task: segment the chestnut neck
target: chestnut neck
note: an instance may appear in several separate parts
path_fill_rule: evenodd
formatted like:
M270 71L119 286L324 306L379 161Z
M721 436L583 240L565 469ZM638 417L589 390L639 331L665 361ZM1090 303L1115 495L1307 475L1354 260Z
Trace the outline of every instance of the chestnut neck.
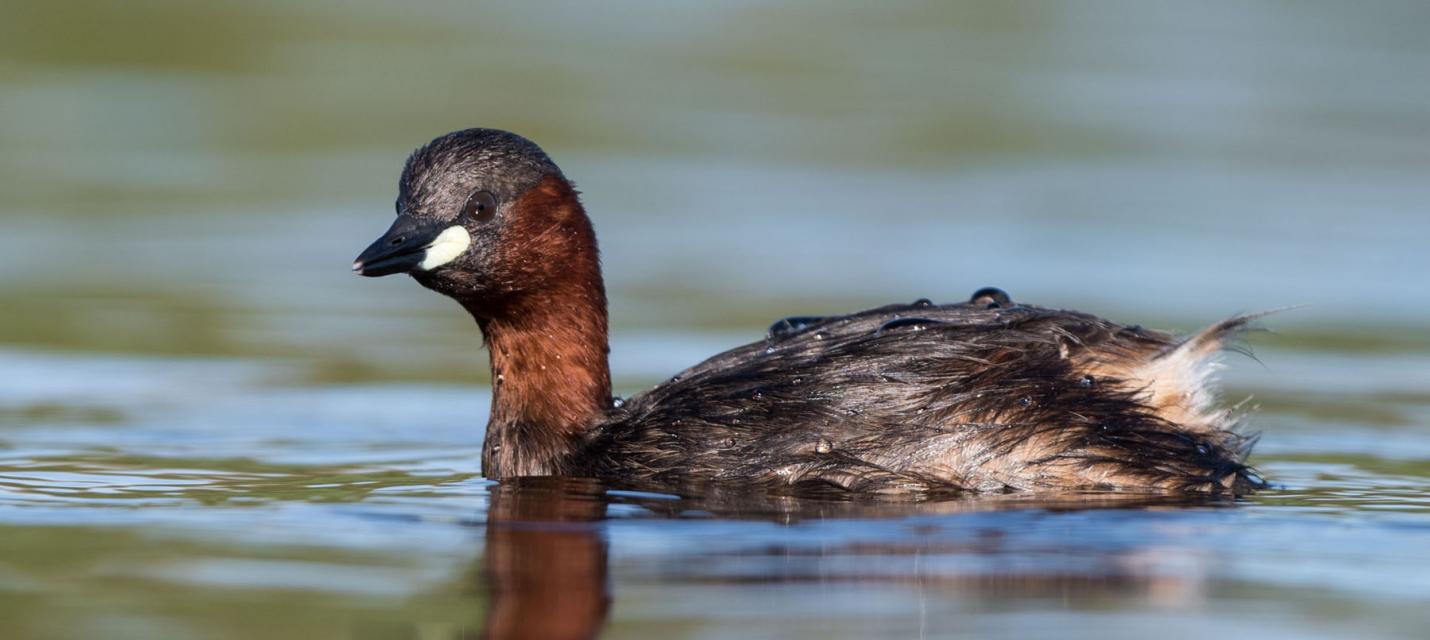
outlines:
M481 326L490 355L493 402L484 445L482 465L484 475L491 478L563 474L569 471L568 458L581 447L587 433L611 408L607 308L595 235L571 185L559 177L549 175L515 202L498 248L497 262L504 280L521 286L481 300L461 301Z

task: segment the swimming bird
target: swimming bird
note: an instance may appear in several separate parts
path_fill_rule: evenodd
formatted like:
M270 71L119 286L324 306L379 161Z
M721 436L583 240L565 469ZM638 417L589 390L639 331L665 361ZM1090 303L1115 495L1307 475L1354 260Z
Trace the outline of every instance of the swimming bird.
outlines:
M494 396L481 458L486 477L582 476L668 487L733 486L780 492L810 490L861 493L989 492L1020 490L1065 490L1241 494L1263 485L1245 460L1253 440L1237 432L1238 413L1218 407L1212 376L1216 355L1253 317L1235 316L1187 337L1116 323L1084 313L1020 304L1000 289L985 288L958 304L935 304L925 299L838 316L785 318L773 324L764 339L718 354L623 402L611 397L607 302L594 229L572 184L542 149L523 137L495 129L467 129L440 136L410 154L400 175L395 222L353 262L353 271L366 277L407 273L423 286L454 299L476 320L489 352Z

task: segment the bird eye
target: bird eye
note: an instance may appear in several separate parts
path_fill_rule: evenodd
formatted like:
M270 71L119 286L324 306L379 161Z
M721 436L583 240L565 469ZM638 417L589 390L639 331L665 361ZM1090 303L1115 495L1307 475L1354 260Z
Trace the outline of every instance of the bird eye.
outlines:
M480 190L472 193L463 208L462 215L478 222L487 222L494 218L497 208L495 196L486 191Z

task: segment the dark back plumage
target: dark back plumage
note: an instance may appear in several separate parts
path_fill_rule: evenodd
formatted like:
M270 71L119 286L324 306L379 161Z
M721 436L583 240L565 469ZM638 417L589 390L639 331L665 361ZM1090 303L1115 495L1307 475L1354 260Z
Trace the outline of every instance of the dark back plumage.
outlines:
M1086 314L1035 307L977 303L937 306L922 301L833 318L796 318L777 323L768 338L718 355L629 400L595 436L585 457L591 474L685 483L709 480L791 487L829 487L862 492L1035 489L1136 489L1242 493L1260 482L1243 462L1248 440L1229 430L1236 418L1197 406L1199 423L1178 424L1168 420L1150 381L1136 378L1137 372L1160 358L1174 357L1180 344L1169 334L1126 327Z

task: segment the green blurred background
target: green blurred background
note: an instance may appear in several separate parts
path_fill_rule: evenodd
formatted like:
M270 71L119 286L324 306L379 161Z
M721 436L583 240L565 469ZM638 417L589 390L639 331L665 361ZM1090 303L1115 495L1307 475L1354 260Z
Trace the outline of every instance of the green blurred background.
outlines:
M361 282L346 272L351 257L388 224L398 168L409 149L442 132L470 126L506 127L540 142L583 190L605 248L618 345L658 331L712 330L715 345L750 338L776 316L850 309L923 296L949 301L992 283L1029 302L1074 306L1130 320L1188 328L1237 311L1310 305L1276 322L1291 338L1330 347L1424 348L1430 295L1417 277L1426 270L1430 105L1424 3L1146 3L1142 2L778 3L616 2L594 10L585 3L169 2L7 2L0 32L0 280L0 343L52 349L304 358L321 378L482 378L482 358L448 348L473 332L453 306L402 281Z

